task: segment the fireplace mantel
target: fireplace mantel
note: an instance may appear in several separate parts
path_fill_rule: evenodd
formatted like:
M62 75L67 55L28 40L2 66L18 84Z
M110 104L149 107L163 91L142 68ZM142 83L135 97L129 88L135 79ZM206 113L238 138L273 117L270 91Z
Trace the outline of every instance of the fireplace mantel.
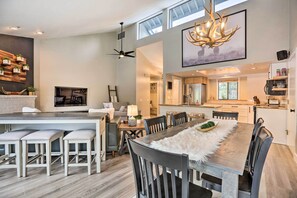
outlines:
M0 95L0 114L7 113L21 112L23 107L30 107L34 108L35 106L35 101L37 97L36 95Z

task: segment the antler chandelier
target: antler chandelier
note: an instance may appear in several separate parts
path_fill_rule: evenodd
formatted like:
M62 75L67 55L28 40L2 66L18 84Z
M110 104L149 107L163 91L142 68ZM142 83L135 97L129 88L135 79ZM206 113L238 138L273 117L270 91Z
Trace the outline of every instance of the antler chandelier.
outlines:
M187 37L186 35L187 40L193 44L194 45L203 47L207 45L211 48L217 47L220 46L226 42L228 42L235 33L236 31L240 29L240 27L236 26L237 27L227 30L225 30L226 25L228 21L228 17L224 17L224 16L217 13L214 13L213 8L212 0L210 0L210 8L209 10L204 7L206 11L210 18L207 22L202 22L204 23L199 24L195 22L194 30L193 31L189 30L189 33ZM215 18L215 14L219 17L217 21Z

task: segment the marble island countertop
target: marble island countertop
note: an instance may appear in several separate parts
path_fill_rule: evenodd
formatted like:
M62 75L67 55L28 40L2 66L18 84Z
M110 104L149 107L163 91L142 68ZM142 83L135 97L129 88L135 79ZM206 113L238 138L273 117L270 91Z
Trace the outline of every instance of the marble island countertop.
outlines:
M47 112L42 112L40 113L16 113L0 114L0 120L37 120L35 119L42 120L64 120L71 119L75 120L90 119L100 119L102 118L107 114L103 113L67 113Z

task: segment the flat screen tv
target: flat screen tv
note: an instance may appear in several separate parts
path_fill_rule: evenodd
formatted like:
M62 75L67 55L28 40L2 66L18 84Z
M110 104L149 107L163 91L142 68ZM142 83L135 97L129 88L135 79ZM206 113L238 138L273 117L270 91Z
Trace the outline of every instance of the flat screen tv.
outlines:
M54 106L57 107L77 106L86 106L87 104L87 88L69 87L57 87L56 85L55 90L55 95L54 102L55 102Z

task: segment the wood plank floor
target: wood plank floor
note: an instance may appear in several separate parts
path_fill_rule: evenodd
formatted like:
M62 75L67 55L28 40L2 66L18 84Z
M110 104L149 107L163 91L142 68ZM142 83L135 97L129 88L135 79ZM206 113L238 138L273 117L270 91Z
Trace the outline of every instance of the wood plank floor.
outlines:
M29 169L27 178L16 178L16 171L12 169L0 170L0 197L28 197L32 198L37 197L83 197L122 198L131 198L135 195L133 175L129 154L112 158L102 163L102 168L103 172L99 174L95 174L95 166L93 166L93 175L88 177L86 167L70 168L70 175L64 178L64 169L62 165L58 164L53 167L52 176L48 177L44 168L33 168ZM297 166L293 159L288 147L283 145L273 144L269 152L262 177L261 184L260 197L275 198L297 198ZM214 193L214 197L220 197L220 193Z

